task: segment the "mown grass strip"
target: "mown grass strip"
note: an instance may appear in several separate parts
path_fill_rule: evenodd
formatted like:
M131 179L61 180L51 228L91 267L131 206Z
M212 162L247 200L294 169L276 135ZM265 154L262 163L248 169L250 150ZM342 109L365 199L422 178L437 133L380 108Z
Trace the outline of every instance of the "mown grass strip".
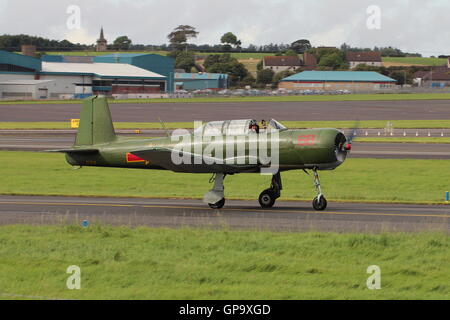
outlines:
M370 120L356 121L352 120L348 121L284 121L281 119L276 119L289 128L338 128L345 129L357 127L361 129L384 129L390 121L394 129L445 129L450 128L450 120ZM70 129L70 120L63 122L0 122L0 129ZM162 129L161 123L157 122L115 122L113 126L117 129ZM191 122L165 122L166 129L175 129L180 128L193 129L194 125L193 121Z
M118 103L122 104L137 103L210 103L233 102L306 102L350 101L397 101L420 100L450 100L450 93L419 93L417 94L359 94L337 95L312 95L290 96L271 96L249 97L204 97L171 99L144 99L110 100L109 103ZM36 100L24 101L0 101L0 105L29 104L78 104L81 100Z
M73 170L65 161L64 155L44 153L4 151L0 153L0 175L2 179L0 186L0 194L19 194L75 196L159 197L200 198L212 187L208 182L210 175L206 174L175 173L167 171L85 167L80 170ZM404 202L409 203L443 203L445 194L450 188L450 179L449 160L375 159L350 159L334 171L324 171L320 173L323 191L330 201ZM227 199L249 199L256 200L260 192L270 185L270 177L257 174L240 174L227 177L225 181ZM315 195L312 178L297 170L282 173L283 189L281 200L311 200Z

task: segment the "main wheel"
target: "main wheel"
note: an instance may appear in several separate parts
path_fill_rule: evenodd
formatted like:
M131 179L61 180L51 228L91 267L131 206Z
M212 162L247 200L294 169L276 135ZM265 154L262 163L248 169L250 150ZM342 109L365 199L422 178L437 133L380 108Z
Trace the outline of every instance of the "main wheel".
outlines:
M215 209L220 209L224 206L225 202L225 198L222 198L222 199L215 203L214 204L210 203L208 204L210 208Z
M274 191L270 189L265 189L259 196L259 202L261 207L264 208L269 208L273 207L277 197Z
M312 203L315 210L320 211L325 210L327 206L327 201L325 197L321 195L320 200L319 197L317 197L314 198Z

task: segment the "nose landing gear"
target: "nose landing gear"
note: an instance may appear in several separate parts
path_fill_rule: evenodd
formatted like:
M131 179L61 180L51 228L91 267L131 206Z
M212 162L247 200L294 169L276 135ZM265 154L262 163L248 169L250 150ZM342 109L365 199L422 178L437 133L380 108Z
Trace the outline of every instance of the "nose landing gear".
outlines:
M327 205L327 201L323 194L322 194L320 181L319 176L317 172L317 168L313 168L314 178L314 184L318 195L313 199L312 204L314 209L318 211L322 211L326 209Z

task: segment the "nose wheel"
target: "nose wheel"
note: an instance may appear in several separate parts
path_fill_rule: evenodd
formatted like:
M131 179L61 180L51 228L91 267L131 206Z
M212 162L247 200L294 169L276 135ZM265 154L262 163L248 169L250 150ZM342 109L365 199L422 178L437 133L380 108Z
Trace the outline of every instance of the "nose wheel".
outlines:
M322 211L326 209L327 205L327 201L323 194L322 194L320 181L319 176L317 172L317 168L313 168L314 178L314 184L318 195L314 198L312 202L313 208L317 211Z

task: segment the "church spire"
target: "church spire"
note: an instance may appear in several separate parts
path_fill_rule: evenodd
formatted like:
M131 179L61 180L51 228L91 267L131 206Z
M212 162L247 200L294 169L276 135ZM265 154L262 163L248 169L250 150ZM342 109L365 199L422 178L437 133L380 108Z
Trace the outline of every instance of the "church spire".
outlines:
M99 40L104 41L105 40L104 36L103 27L101 27L100 37Z

